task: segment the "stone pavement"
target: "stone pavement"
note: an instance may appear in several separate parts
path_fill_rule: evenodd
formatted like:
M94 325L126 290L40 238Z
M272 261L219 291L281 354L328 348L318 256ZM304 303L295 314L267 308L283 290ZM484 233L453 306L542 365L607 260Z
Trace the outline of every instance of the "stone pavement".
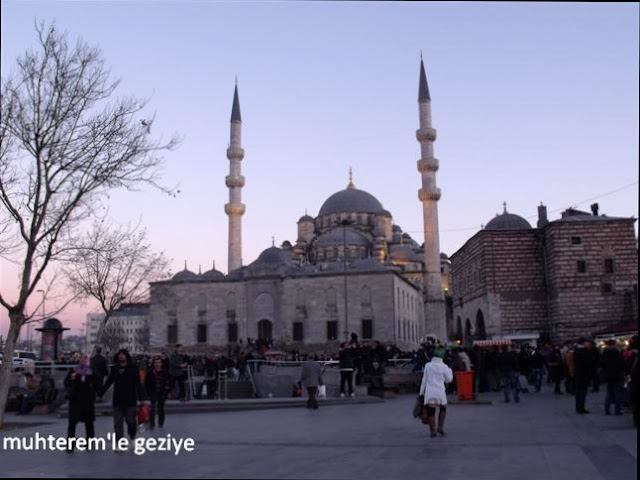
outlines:
M316 412L303 408L169 415L164 430L156 430L154 436L192 437L195 441L195 452L178 454L154 452L138 456L131 451L121 454L110 452L77 452L72 455L59 452L21 452L0 450L0 476L12 477L241 478L292 479L412 479L428 477L442 479L537 479L623 480L637 478L637 430L631 427L631 416L603 416L603 393L588 395L588 406L593 414L583 416L575 415L571 396L556 397L551 391L523 395L521 404L503 404L499 393L486 394L483 398L493 400L491 405L450 405L445 437L430 439L426 428L411 416L414 397L405 396L379 403L334 406L322 405ZM51 419L53 424L0 432L0 437L31 435L38 431L43 435L65 433L66 419ZM110 431L111 418L103 417L97 420L96 434L103 435Z

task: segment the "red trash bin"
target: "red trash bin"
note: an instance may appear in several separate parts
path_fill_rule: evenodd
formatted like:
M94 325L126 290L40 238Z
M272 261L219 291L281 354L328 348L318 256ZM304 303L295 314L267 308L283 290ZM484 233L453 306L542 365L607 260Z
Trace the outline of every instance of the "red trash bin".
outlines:
M456 387L458 395L458 400L463 401L469 401L473 400L473 381L474 371L466 371L464 372L455 372Z

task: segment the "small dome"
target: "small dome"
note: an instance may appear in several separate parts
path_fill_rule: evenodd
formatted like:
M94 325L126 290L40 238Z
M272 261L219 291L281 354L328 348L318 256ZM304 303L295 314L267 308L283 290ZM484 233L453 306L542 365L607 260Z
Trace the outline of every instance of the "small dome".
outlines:
M335 228L319 236L314 245L317 247L339 246L345 244L345 236L346 238L346 244L350 246L356 245L370 247L370 242L364 235L353 229L347 228L344 232L342 228Z
M323 204L319 212L320 216L324 215L344 213L377 213L383 210L382 204L372 195L365 191L359 190L350 185L347 189L340 191L330 196Z
M488 222L484 230L528 230L533 228L526 219L518 215L507 212L505 203L503 213L498 215Z
M376 214L383 217L392 218L392 214L387 210L386 209L382 209Z
M392 232L402 232L402 230L400 226L398 225L393 225L392 228Z
M179 272L172 277L172 281L178 282L191 281L195 281L199 280L199 279L198 275L185 268L185 269Z
M290 241L286 240L281 244L281 248L285 250L289 250L293 248L293 247Z
M223 280L225 279L225 275L221 272L214 268L210 270L205 272L201 275L202 280L210 281L217 280Z
M449 259L448 255L446 253L442 252L440 254L440 259Z
M279 248L274 246L275 247L270 247L263 251L259 256L250 266L278 266L278 265L291 263L291 255L287 252Z
M51 330L62 330L63 328L61 321L56 318L48 318L43 324L42 329Z
M306 214L300 218L297 223L306 223L304 222L310 223L314 223L314 218L307 214Z

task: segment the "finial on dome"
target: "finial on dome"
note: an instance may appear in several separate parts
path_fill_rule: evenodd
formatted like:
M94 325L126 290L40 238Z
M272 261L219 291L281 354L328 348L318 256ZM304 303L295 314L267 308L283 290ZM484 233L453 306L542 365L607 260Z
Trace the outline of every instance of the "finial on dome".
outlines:
M349 167L349 182L347 188L350 189L355 189L355 185L353 183L353 178L352 167Z
M184 264L184 269L185 271L188 270L187 266L187 262L185 259Z
M503 210L504 208L503 213L506 214L507 212L507 205L506 201L504 202L503 203Z
M215 270L215 259L213 259L212 262L212 270Z
M275 238L276 237L272 236L272 247L275 247Z
M199 264L199 270L198 274L201 275L202 273L201 268L201 264Z

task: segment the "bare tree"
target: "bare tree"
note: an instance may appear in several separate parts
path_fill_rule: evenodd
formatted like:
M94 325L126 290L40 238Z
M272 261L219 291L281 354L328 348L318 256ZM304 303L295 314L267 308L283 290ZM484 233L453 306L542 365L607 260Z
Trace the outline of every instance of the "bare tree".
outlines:
M146 239L146 231L137 227L113 227L103 220L93 224L93 228L73 244L73 251L65 265L64 270L68 283L75 294L82 298L91 298L97 300L104 315L96 336L96 346L102 343L102 335L113 313L125 303L138 303L149 300L149 282L165 278L169 275L169 261L162 252L154 252Z
M11 239L12 248L1 253L21 267L17 298L11 298L7 291L0 292L0 305L7 310L10 322L4 353L10 359L21 329L32 316L26 312L27 301L41 286L45 273L66 251L78 225L101 208L108 190L118 188L134 189L146 183L171 195L173 191L159 184L159 170L162 164L159 154L176 146L179 139L154 140L141 123L145 102L132 97L113 97L119 82L111 79L100 50L80 40L70 46L67 33L58 31L55 25L38 24L36 28L38 44L36 49L28 50L17 60L16 71L9 78L3 77L0 92L0 216L5 222L2 232ZM10 381L11 362L4 362L0 368L0 428L2 423Z
M100 343L104 347L105 351L109 352L112 354L118 351L123 345L127 343L127 339L122 327L120 325L116 325L112 324L104 330Z

